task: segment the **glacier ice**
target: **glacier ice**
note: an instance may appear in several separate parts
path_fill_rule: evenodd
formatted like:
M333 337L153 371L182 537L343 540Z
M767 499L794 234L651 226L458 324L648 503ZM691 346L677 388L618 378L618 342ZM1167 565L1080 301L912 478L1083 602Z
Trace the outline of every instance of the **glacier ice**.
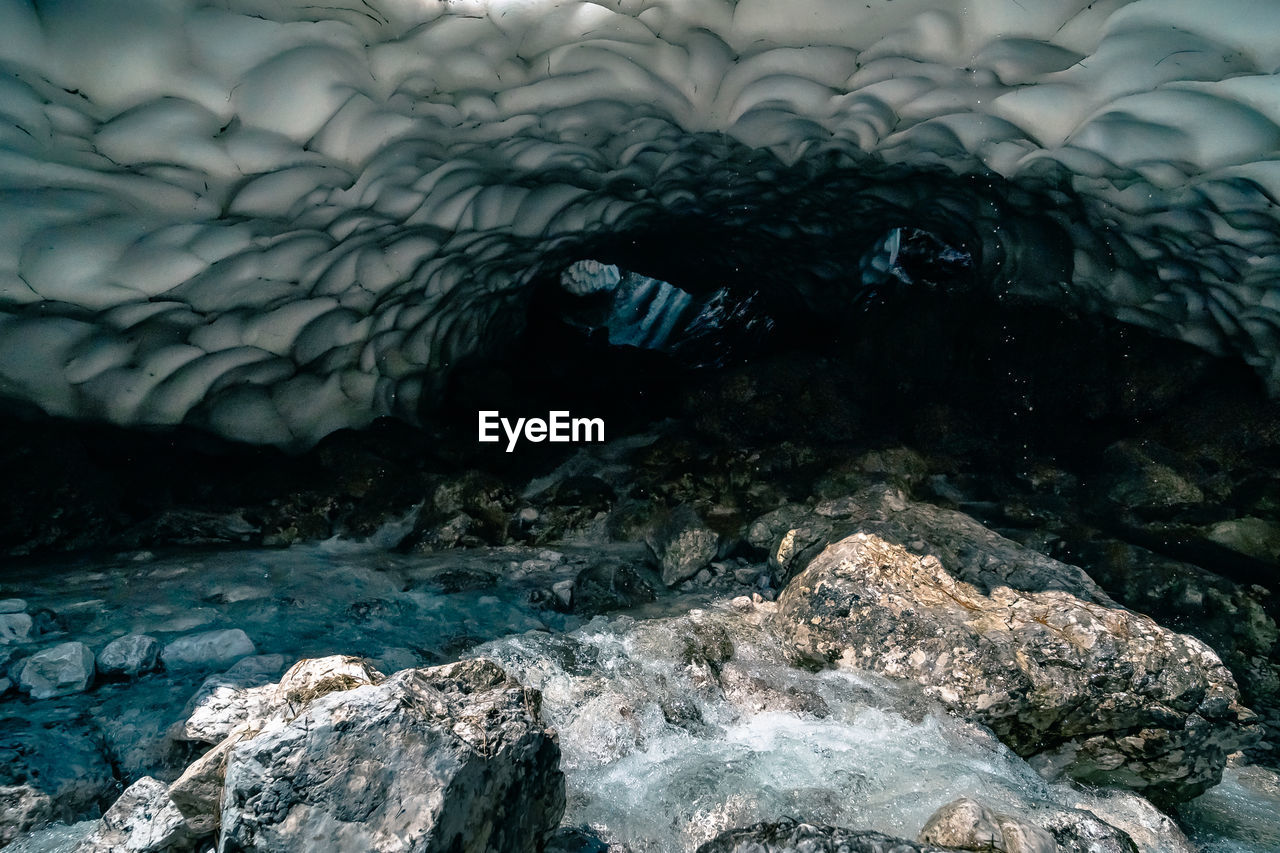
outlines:
M562 268L605 234L636 233L661 220L718 221L753 237L708 252L785 245L790 224L766 212L797 194L814 194L807 224L873 250L890 227L922 228L974 257L976 281L1002 292L1075 303L1248 361L1274 388L1280 387L1280 158L1280 7L1265 0L1108 0L897 0L893 2L726 0L336 0L321 7L292 0L81 0L69 3L2 1L0 20L0 395L61 415L132 425L194 424L242 440L296 447L384 414L413 419L441 385L448 366L519 333L529 282Z

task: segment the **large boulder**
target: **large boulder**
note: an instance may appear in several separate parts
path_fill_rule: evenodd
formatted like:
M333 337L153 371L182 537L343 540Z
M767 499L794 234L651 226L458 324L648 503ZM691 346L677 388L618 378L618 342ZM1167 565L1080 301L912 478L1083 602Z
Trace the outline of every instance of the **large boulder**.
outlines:
M861 530L920 554L933 554L956 577L987 593L1001 585L1024 591L1061 590L1085 601L1112 604L1111 599L1083 570L1027 548L987 528L965 513L909 500L899 489L877 484L850 496L820 502L812 507L788 504L759 518L748 528L747 542L767 551L770 566L782 580L796 576L830 544Z
M1256 739L1254 715L1239 704L1233 677L1209 647L1199 640L1164 629L1149 618L1121 608L1088 601L1060 589L1032 593L998 585L987 591L953 576L934 554L920 556L873 533L861 532L825 549L786 589L779 600L779 628L803 658L913 680L955 712L990 727L1001 740L1048 775L1065 774L1085 783L1132 788L1161 801L1192 798L1219 781L1227 756ZM999 577L998 559L988 569Z
M539 722L540 693L522 687L491 661L471 660L446 666L402 671L379 682L312 696L306 691L276 693L285 705L260 730L235 742L226 753L219 849L266 851L449 851L455 853L534 851L557 825L566 803L557 736Z

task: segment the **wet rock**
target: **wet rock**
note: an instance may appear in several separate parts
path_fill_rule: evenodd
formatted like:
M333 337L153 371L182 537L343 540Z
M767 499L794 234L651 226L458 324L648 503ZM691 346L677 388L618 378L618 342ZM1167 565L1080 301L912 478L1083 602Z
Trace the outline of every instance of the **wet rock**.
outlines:
M11 680L5 677L0 677L0 696L2 696L10 690L14 686Z
M562 827L555 831L548 840L542 853L626 853L628 847L617 845L610 845L602 840L586 826L581 827Z
M97 820L90 820L68 825L57 823L21 836L5 849L7 853L67 853L74 850L77 845L97 828Z
M650 579L652 571L627 561L610 558L603 558L580 570L572 581L572 612L584 615L593 615L635 606L655 599L654 584Z
M994 812L975 800L960 798L942 807L931 816L918 837L924 843L963 850L997 853L1059 853L1059 845L1049 832L1022 818Z
M1274 563L1280 561L1280 523L1252 517L1246 517L1222 521L1209 527L1205 534L1206 538L1219 545L1253 558Z
M1228 754L1256 739L1255 716L1238 703L1234 679L1202 641L1166 630L1148 618L1123 609L1087 602L1059 589L1032 593L997 586L988 593L951 575L934 555L918 556L871 533L858 533L825 550L784 592L779 601L780 627L804 658L914 680L952 710L985 725L1047 776L1063 773L1086 783L1131 788L1167 801L1193 797L1218 781Z
M1074 810L1060 810L1043 817L1042 825L1056 843L1057 847L1065 853L1137 853L1141 850L1157 849L1153 845L1141 848L1124 832L1086 811ZM1174 837L1162 840L1161 847L1177 849Z
M672 511L663 524L648 537L647 541L659 562L662 582L669 587L694 576L715 558L719 543L719 536L705 524L692 507L686 504Z
M0 786L28 786L49 800L53 819L67 822L100 813L118 790L116 779L99 742L76 725L76 712L60 713L53 709L39 724L23 719L0 719Z
M132 634L114 639L97 656L97 671L104 676L134 677L155 668L158 661L160 646L156 638L142 634Z
M377 683L312 699L294 718L276 717L259 733L234 745L227 757L220 842L224 849L288 850L305 849L318 834L334 849L395 849L473 853L536 850L559 822L565 803L557 740L538 720L539 693L521 687L490 661L472 660L443 667L404 671Z
M1240 584L1191 564L1165 557L1126 542L1100 539L1071 546L1071 555L1117 599L1132 609L1148 614L1162 624L1205 640L1215 651L1236 677L1244 703L1261 715L1266 730L1264 746L1274 757L1280 750L1280 630L1272 613L1272 594L1263 587Z
M178 853L192 848L191 837L183 817L169 798L164 784L150 777L145 777L130 785L103 816L94 830L73 849L72 853Z
M1117 505L1151 517L1163 517L1179 508L1204 502L1204 495L1200 488L1176 469L1173 454L1157 445L1119 442L1107 448L1103 455L1105 475L1102 486L1108 499Z
M190 740L216 744L238 727L252 720L264 719L270 713L275 691L271 673L258 670L237 670L233 668L224 673L208 677L187 704L184 736Z
M100 738L107 757L120 776L128 780L151 776L167 782L177 777L198 752L196 745L182 738L181 726L175 726L174 706L187 688L181 685L166 689L158 684L153 690L142 691L135 686L114 688L114 696L105 691L99 692L100 704L90 712L93 725Z
M165 645L160 657L167 669L205 668L210 669L226 667L247 656L256 654L255 646L243 630L237 628L209 631L178 638Z
M241 739L241 734L232 734L187 767L183 772L169 787L167 794L184 819L190 832L197 837L213 834L219 825L227 756L231 750Z
M849 496L822 502L811 508L788 504L754 522L747 536L750 542L768 542L769 563L779 578L788 579L802 571L827 545L862 529L918 554L931 554L944 564L954 576L986 592L1002 585L1025 591L1063 590L1085 601L1112 603L1106 593L1081 569L1033 551L993 531L963 513L909 500L900 490L879 484Z
M0 849L19 835L30 831L36 827L51 820L52 816L52 803L47 795L27 784L0 786Z
M14 644L27 642L32 637L33 621L32 616L24 612L10 612L8 613L0 613L0 645Z
M27 606L26 600L15 598L6 599L0 600L0 614L8 614L25 612Z
M920 844L872 831L844 829L784 820L779 822L767 822L725 832L698 847L696 853L946 853L946 849L926 844Z
M85 691L91 685L95 671L94 655L87 645L77 642L69 642L41 650L25 660L17 680L20 688L36 699L44 699Z

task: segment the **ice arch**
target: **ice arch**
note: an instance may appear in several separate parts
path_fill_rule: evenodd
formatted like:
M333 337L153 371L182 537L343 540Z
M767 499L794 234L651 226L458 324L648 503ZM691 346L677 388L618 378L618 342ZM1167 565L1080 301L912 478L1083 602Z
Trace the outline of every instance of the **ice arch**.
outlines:
M298 446L385 413L413 418L452 362L517 330L524 285L596 240L668 220L717 223L708 252L770 254L807 235L870 251L888 223L927 227L973 254L982 285L1052 301L1066 299L1248 361L1275 387L1280 386L1280 80L1280 5L1268 0L740 0L275 0L0 0L0 395L61 415L136 425L192 423L247 441ZM809 289L851 272L811 270Z

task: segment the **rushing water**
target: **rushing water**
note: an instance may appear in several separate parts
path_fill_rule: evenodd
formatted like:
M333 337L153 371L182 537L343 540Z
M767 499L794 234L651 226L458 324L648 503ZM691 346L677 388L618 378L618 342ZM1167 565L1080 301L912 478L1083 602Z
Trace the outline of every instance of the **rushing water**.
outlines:
M365 654L386 669L439 662L462 654L490 656L544 694L544 715L559 732L569 790L568 825L588 825L606 839L625 841L636 851L686 851L725 828L784 815L914 838L934 809L960 796L974 796L1000 811L1031 816L1043 809L1085 808L1147 840L1146 851L1176 850L1158 838L1165 829L1158 814L1137 797L1046 782L984 729L945 714L908 686L865 673L801 670L788 665L784 649L768 630L769 606L671 595L643 613L583 621L547 606L539 592L572 575L585 552L499 548L419 558L332 543L273 551L247 550L159 557L144 553L8 573L0 597L22 596L32 612L45 607L60 616L67 633L50 641L82 640L96 650L123 632L150 632L163 640L181 633L225 627L244 628L262 654L279 653L287 659L337 653ZM1280 796L1272 776L1248 768L1229 771L1223 784L1183 809L1195 843L1222 853L1262 853L1280 848ZM0 706L2 718L85 719L66 712L101 700L92 693L33 703L10 692ZM165 678L152 674L130 690L148 694L164 724L180 719L186 690L158 702L146 684Z

